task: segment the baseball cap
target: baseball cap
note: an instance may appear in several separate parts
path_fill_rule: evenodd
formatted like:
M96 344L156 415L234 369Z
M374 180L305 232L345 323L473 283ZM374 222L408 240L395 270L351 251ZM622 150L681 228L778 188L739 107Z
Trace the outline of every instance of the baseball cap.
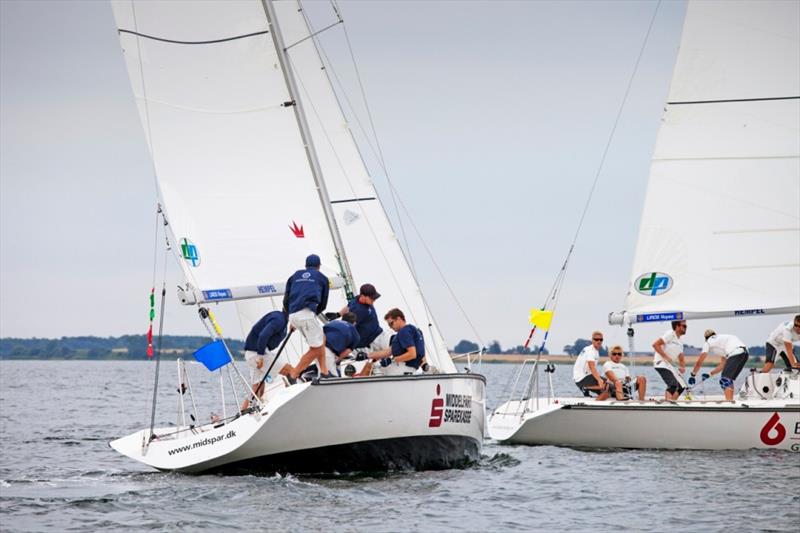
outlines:
M321 262L319 256L315 254L311 254L306 258L305 265L307 267L320 267Z
M367 297L371 298L374 300L378 299L382 295L380 295L372 284L363 284L360 288L360 294Z

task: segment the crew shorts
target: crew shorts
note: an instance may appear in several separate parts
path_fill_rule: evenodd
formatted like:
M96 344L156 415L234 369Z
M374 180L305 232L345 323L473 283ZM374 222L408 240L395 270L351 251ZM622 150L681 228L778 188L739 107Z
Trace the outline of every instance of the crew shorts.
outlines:
M263 357L256 352L252 351L245 351L245 361L251 372L251 383L255 384L261 381L264 377L268 368L272 366L270 373L273 377L277 375L284 365L289 364L286 358L282 353L273 366L272 362L276 356L273 353L268 351ZM262 361L261 369L258 368L258 360Z
M388 348L390 344L390 339L389 335L386 330L382 330L382 331L372 342L369 346L369 351L372 352L384 350Z
M791 366L789 359L784 349L779 350L774 346L768 342L765 347L766 349L766 356L765 358L766 362L776 362L776 355L779 355L785 364L786 368L790 368Z
M681 384L682 380L678 378L674 369L666 367L654 367L666 385L666 390L671 393L676 393L674 392L682 393L686 388Z
M576 383L576 386L580 389L584 396L589 397L592 395L599 395L600 391L587 389L587 387L597 386L598 385L597 381L593 375L589 374ZM603 381L603 385L607 382Z
M721 376L734 380L736 379L743 369L749 357L749 353L745 350L744 352L727 357Z
M324 345L324 335L322 327L319 321L310 309L303 309L289 315L289 323L296 329L301 332L307 343L311 348L316 348Z
M336 355L330 348L326 346L325 351L325 358L326 364L328 371L338 375L337 370Z

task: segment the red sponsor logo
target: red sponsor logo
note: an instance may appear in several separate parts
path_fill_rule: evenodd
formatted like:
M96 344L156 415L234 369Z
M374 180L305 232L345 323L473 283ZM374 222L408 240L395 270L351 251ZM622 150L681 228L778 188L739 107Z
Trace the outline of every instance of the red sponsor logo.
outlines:
M441 388L438 383L436 386L436 397L432 399L429 423L429 427L440 427L443 421L444 407L444 399L440 397L441 393Z
M780 422L780 416L776 411L762 428L760 434L760 438L763 443L769 446L773 446L782 442L786 436L786 429Z
M296 223L297 222L292 221L292 225L290 226L289 227L293 234L298 238L304 238L304 230L302 224L298 227Z

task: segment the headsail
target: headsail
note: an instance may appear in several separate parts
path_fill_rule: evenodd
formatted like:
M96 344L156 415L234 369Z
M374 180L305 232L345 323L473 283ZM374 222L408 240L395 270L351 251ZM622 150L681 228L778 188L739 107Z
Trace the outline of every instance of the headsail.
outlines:
M112 1L131 80L156 171L158 187L186 279L202 296L225 296L234 287L264 287L264 294L302 265L306 254L313 252L321 256L324 273L330 277L341 274L335 247L310 166L261 0L190 2L151 1L134 2ZM287 0L274 4L323 175L356 285L368 282L375 284L382 294L378 310L400 307L425 334L428 359L446 373L455 369L375 192L332 89L297 0ZM280 306L278 301L237 302L245 330L268 308ZM344 305L344 291L333 291L328 309L337 310Z
M625 310L631 322L669 318L680 312L684 318L787 312L800 309L800 53L800 2L740 2L690 2L670 91L655 148ZM623 316L614 314L611 323L621 322Z

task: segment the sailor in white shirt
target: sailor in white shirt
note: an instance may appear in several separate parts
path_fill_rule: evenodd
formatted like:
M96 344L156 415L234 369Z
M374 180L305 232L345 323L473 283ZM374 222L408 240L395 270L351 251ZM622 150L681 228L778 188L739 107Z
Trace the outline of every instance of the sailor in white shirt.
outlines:
M654 355L654 367L666 384L665 400L677 400L687 386L682 376L685 372L685 357L683 351L683 341L679 339L686 333L687 327L685 320L676 320L671 322L672 330L666 332L653 343ZM674 364L676 358L680 369L676 370Z
M800 343L800 315L796 315L793 321L782 322L769 336L766 343L766 361L761 373L767 373L773 368L777 354L781 357L787 368L800 368L800 364L797 360L793 353L793 343Z
M606 381L601 376L598 368L599 358L599 350L602 345L603 339L603 334L596 330L592 335L592 344L585 347L581 352L575 362L573 369L573 378L577 386L586 397L590 396L592 392L598 394L597 400L604 400L608 398L609 393Z
M718 335L710 328L704 332L705 343L691 374L690 384L693 380L708 354L721 356L721 362L710 372L708 377L723 372L720 381L720 385L724 392L726 400L732 401L734 392L734 382L744 367L749 357L746 347L740 339L733 335L722 334ZM704 379L708 378L704 375Z
M609 361L605 362L602 367L603 373L610 383L610 390L615 396L617 400L626 400L631 398L631 376L626 366L620 362L624 353L621 346L615 345L609 350ZM634 387L638 394L638 399L643 402L646 392L646 378L643 376L636 376Z

